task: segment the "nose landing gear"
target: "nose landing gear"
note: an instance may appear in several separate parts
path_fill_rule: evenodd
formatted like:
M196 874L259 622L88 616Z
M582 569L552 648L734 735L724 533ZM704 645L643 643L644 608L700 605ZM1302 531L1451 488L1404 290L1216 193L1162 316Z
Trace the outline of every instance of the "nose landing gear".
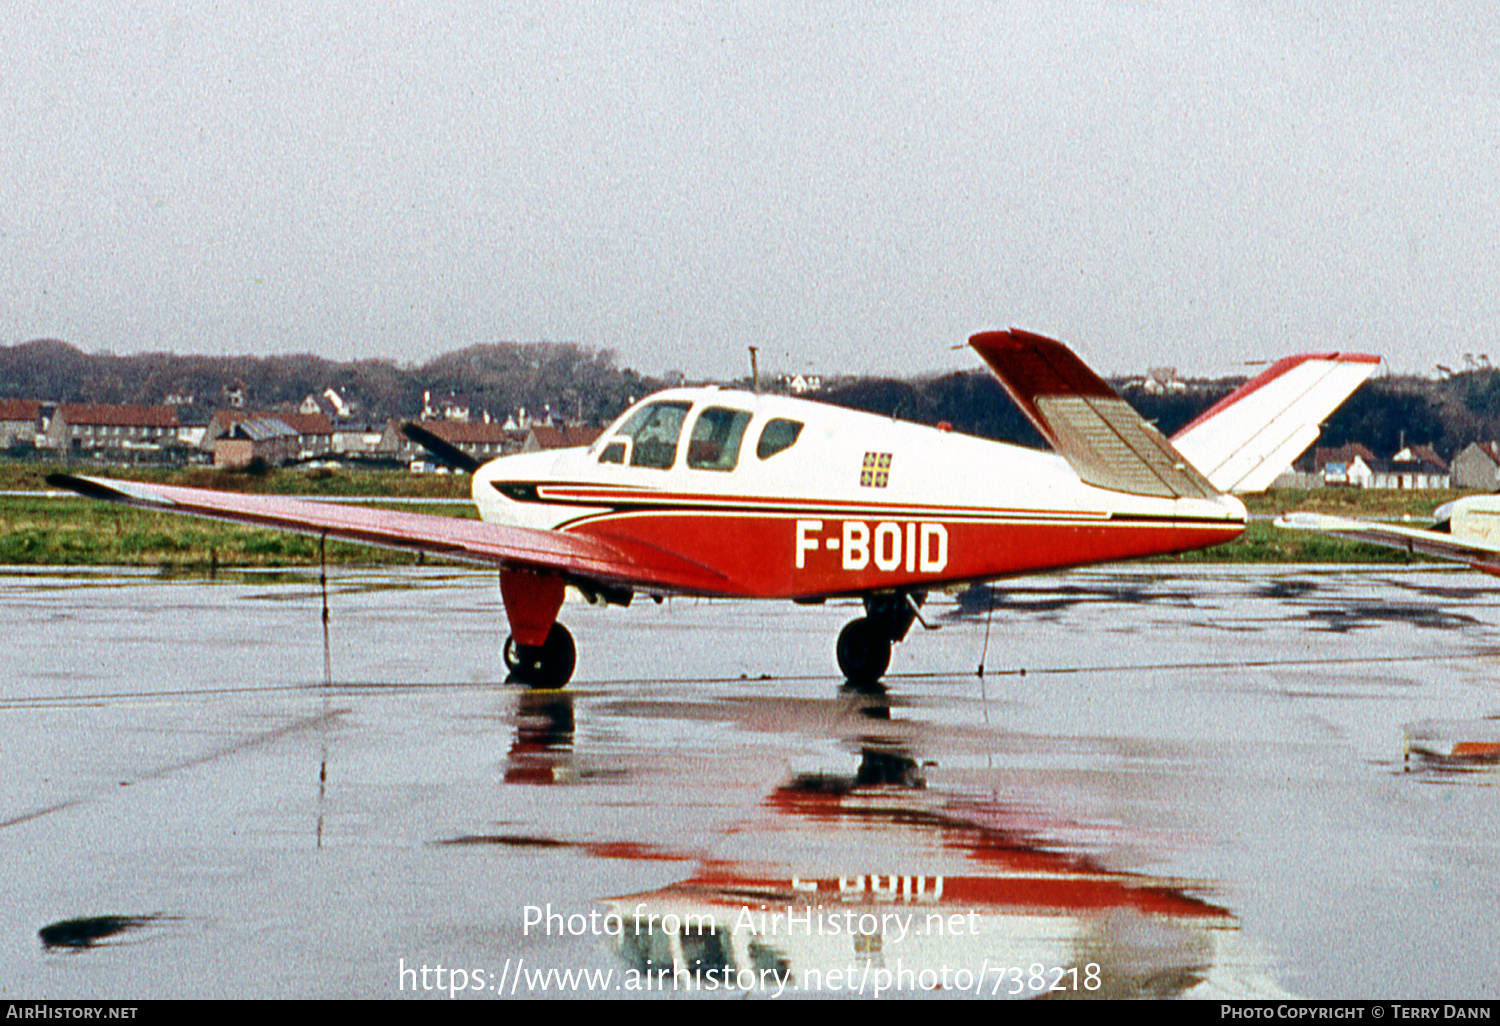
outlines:
M836 647L836 660L849 683L857 687L866 687L875 683L888 669L893 643L869 617L863 617L850 622L840 632Z
M836 646L836 659L848 682L857 688L868 687L876 683L888 669L893 644L905 638L926 596L924 592L867 595L863 598L867 616L849 622L841 631Z

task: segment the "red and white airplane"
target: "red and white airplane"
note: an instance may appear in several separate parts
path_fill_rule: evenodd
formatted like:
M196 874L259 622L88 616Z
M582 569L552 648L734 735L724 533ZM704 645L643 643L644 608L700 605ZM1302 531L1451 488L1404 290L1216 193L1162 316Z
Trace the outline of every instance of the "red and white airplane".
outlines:
M504 653L513 678L540 687L562 687L572 676L577 654L571 635L557 620L568 584L596 600L627 604L635 592L816 601L859 596L868 614L846 625L837 642L837 663L852 683L873 683L888 667L892 644L904 638L930 590L1009 575L1190 550L1230 541L1244 530L1247 510L1233 494L1261 490L1317 437L1319 423L1376 368L1378 358L1357 354L1302 355L1279 361L1167 441L1062 343L1013 329L974 335L970 343L1056 452L1044 452L812 402L713 387L669 389L631 406L591 447L507 456L473 468L472 491L482 521L58 474L48 481L101 500L433 554L497 567L511 634ZM419 428L412 437L440 446Z

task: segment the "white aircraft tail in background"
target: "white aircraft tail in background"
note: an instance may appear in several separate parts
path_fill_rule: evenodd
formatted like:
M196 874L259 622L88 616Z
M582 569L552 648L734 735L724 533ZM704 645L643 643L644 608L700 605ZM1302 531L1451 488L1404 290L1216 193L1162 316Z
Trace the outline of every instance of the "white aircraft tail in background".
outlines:
M1173 445L1220 491L1238 494L1261 492L1319 437L1319 424L1376 370L1380 358L1362 354L1331 353L1294 356L1282 359L1201 415L1171 438Z

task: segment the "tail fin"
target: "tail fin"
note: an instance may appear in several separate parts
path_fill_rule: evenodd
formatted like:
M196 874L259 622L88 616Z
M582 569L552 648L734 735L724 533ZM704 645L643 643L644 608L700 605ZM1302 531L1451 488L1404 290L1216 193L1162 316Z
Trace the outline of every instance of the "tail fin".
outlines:
M1375 370L1380 358L1367 354L1305 354L1284 358L1215 405L1172 437L1173 445L1220 490L1240 494L1262 491L1319 437L1319 425Z
M1112 490L1171 498L1211 497L1218 491L1183 455L1063 344L1045 337L1014 329L973 335L969 342L996 374L1007 391L1052 447L1066 458L1085 483Z

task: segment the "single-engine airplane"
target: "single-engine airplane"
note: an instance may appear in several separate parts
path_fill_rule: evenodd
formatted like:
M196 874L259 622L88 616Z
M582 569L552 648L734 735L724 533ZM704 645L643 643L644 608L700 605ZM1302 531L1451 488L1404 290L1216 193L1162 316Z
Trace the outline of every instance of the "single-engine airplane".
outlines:
M1167 441L1062 343L1015 329L977 334L969 341L1056 453L1049 453L809 401L712 387L668 389L632 405L589 447L508 456L468 467L481 521L57 474L49 482L97 499L432 554L496 567L511 634L503 653L513 679L542 689L565 686L576 665L575 641L557 618L569 584L591 599L624 606L635 593L789 599L800 602L858 596L867 614L844 626L836 645L837 664L852 684L872 684L886 672L893 644L904 639L930 590L1017 574L1196 549L1231 540L1244 530L1247 509L1234 494L1262 489L1318 436L1318 424L1374 370L1378 358L1359 354L1303 355L1280 360ZM442 440L410 424L408 435L444 455Z

